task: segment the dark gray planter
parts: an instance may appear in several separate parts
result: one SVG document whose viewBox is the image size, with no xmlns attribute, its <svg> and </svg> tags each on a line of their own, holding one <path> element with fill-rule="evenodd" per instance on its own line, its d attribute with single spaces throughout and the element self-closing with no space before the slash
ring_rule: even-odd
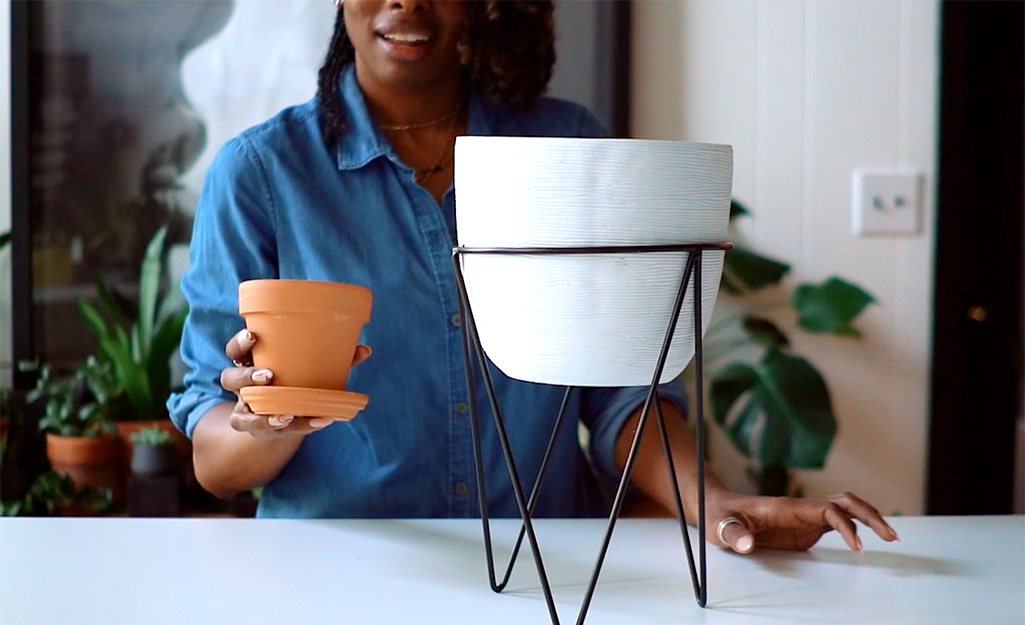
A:
<svg viewBox="0 0 1025 625">
<path fill-rule="evenodd" d="M 131 460 L 131 470 L 134 475 L 167 475 L 174 474 L 177 469 L 177 457 L 175 445 L 163 445 L 157 446 L 135 443 Z"/>
<path fill-rule="evenodd" d="M 177 453 L 174 444 L 156 446 L 143 443 L 134 443 L 131 461 L 131 474 L 129 482 L 128 512 L 131 517 L 173 517 L 180 516 L 181 511 Z"/>
</svg>

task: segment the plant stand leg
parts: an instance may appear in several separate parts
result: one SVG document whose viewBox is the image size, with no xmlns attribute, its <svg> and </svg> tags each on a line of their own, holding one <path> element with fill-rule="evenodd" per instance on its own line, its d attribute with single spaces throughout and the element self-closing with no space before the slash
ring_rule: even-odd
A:
<svg viewBox="0 0 1025 625">
<path fill-rule="evenodd" d="M 602 544 L 576 623 L 583 625 L 614 529 L 622 509 L 643 431 L 653 407 L 656 414 L 663 449 L 669 469 L 680 526 L 695 594 L 699 606 L 704 607 L 707 601 L 707 577 L 705 557 L 705 509 L 703 439 L 702 338 L 701 247 L 690 250 L 667 330 L 613 505 Z M 459 260 L 460 252 L 458 248 L 453 252 L 453 264 L 458 286 L 460 307 L 464 322 L 464 357 L 470 400 L 471 432 L 473 441 L 478 491 L 490 585 L 495 592 L 501 592 L 507 584 L 525 534 L 528 540 L 553 625 L 559 625 L 559 619 L 532 522 L 533 511 L 552 449 L 564 415 L 572 388 L 567 388 L 542 465 L 528 501 L 524 497 L 523 490 L 483 349 L 472 313 Z M 696 382 L 698 497 L 699 562 L 695 562 L 666 429 L 657 390 L 692 274 L 694 289 L 694 319 Z M 496 578 L 484 477 L 479 425 L 473 391 L 475 384 L 471 359 L 472 351 L 479 365 L 521 517 L 522 524 L 504 576 L 500 583 Z"/>
</svg>

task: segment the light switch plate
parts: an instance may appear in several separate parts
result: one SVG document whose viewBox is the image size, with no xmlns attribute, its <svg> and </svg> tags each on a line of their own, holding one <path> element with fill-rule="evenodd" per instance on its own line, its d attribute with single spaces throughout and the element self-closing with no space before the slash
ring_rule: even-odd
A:
<svg viewBox="0 0 1025 625">
<path fill-rule="evenodd" d="M 922 175 L 918 172 L 904 169 L 860 169 L 853 172 L 852 181 L 852 232 L 859 236 L 914 236 L 920 232 Z"/>
</svg>

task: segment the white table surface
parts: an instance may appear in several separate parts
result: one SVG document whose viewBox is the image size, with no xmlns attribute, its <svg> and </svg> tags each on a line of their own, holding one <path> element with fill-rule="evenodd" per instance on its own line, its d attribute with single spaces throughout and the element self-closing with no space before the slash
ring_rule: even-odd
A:
<svg viewBox="0 0 1025 625">
<path fill-rule="evenodd" d="M 354 520 L 326 521 L 214 519 L 0 519 L 0 625 L 195 624 L 485 623 L 550 624 L 529 549 L 522 552 L 508 591 L 495 595 L 488 587 L 480 520 Z M 848 552 L 833 532 L 807 553 L 760 552 L 746 557 L 708 548 L 709 606 L 703 610 L 695 604 L 677 524 L 669 519 L 623 519 L 617 526 L 586 623 L 600 624 L 667 623 L 878 623 L 1025 624 L 1025 516 L 994 517 L 903 517 L 891 519 L 903 542 L 887 545 L 862 529 L 865 553 Z M 601 520 L 538 520 L 539 539 L 563 623 L 574 623 L 605 524 Z M 493 523 L 498 558 L 504 561 L 518 525 L 508 520 Z"/>
</svg>

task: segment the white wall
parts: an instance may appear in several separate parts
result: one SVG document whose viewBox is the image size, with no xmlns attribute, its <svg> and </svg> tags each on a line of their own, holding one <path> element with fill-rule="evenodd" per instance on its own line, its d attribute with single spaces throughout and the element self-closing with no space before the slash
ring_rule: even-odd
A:
<svg viewBox="0 0 1025 625">
<path fill-rule="evenodd" d="M 641 1 L 634 4 L 632 133 L 637 137 L 723 142 L 735 146 L 734 196 L 751 208 L 755 218 L 746 220 L 740 234 L 761 251 L 794 263 L 790 281 L 819 281 L 835 273 L 863 286 L 879 299 L 856 324 L 865 337 L 862 341 L 790 333 L 797 349 L 819 367 L 830 386 L 840 429 L 825 469 L 798 475 L 809 497 L 848 489 L 870 500 L 886 514 L 924 512 L 926 475 L 933 260 L 939 24 L 939 5 L 935 0 L 866 1 L 860 0 L 687 0 L 680 2 Z M 904 166 L 925 172 L 924 230 L 911 238 L 857 238 L 850 229 L 850 178 L 854 168 Z M 746 463 L 717 432 L 713 437 L 712 462 L 718 472 L 733 488 L 750 489 L 744 474 Z M 795 319 L 784 310 L 776 317 L 792 330 Z M 769 300 L 783 300 L 785 292 L 768 295 Z"/>
<path fill-rule="evenodd" d="M 10 95 L 10 0 L 0 0 L 0 119 L 4 122 L 0 128 L 0 233 L 11 229 L 11 194 Z M 9 245 L 4 251 L 0 251 L 0 388 L 8 387 L 12 384 L 11 283 L 11 256 Z"/>
</svg>

